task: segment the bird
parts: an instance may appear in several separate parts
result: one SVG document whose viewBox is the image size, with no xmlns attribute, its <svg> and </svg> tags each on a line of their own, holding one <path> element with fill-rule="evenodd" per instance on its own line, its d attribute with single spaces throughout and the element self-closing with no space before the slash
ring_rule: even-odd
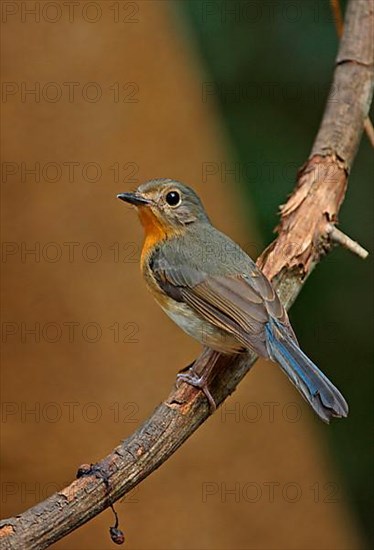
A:
<svg viewBox="0 0 374 550">
<path fill-rule="evenodd" d="M 348 405 L 341 393 L 326 376 L 301 349 L 290 322 L 288 315 L 271 283 L 249 255 L 232 240 L 213 226 L 197 193 L 190 187 L 174 179 L 162 178 L 150 180 L 140 185 L 132 192 L 118 193 L 117 198 L 135 207 L 145 234 L 140 261 L 141 271 L 150 292 L 167 315 L 183 330 L 202 344 L 205 351 L 214 350 L 216 358 L 219 354 L 234 355 L 251 351 L 278 364 L 282 370 L 321 419 L 328 424 L 333 417 L 347 417 Z M 207 385 L 212 363 L 203 374 L 194 372 L 193 365 L 188 372 L 179 375 L 180 379 L 202 390 L 214 410 L 215 403 Z"/>
</svg>

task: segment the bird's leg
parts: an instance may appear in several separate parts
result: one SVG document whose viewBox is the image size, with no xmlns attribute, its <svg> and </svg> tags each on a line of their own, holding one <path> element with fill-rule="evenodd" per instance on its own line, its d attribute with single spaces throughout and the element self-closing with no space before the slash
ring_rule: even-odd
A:
<svg viewBox="0 0 374 550">
<path fill-rule="evenodd" d="M 212 412 L 214 412 L 217 407 L 213 397 L 209 391 L 208 382 L 219 356 L 219 352 L 212 351 L 210 348 L 205 347 L 200 357 L 192 364 L 177 375 L 177 387 L 180 382 L 185 382 L 193 386 L 202 390 L 208 401 Z"/>
</svg>

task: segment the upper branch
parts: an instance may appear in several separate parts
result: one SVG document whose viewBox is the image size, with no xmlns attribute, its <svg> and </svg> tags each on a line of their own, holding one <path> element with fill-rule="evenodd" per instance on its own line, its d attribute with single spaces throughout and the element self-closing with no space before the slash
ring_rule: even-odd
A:
<svg viewBox="0 0 374 550">
<path fill-rule="evenodd" d="M 372 3 L 365 0 L 350 0 L 347 10 L 344 31 L 337 59 L 331 96 L 327 103 L 323 119 L 309 159 L 299 173 L 295 190 L 281 210 L 281 220 L 278 228 L 279 236 L 259 259 L 258 263 L 276 286 L 284 303 L 288 306 L 292 303 L 313 267 L 330 247 L 331 224 L 335 222 L 345 194 L 348 174 L 357 150 L 372 97 L 374 80 L 373 69 L 373 47 L 371 31 L 374 25 Z M 179 388 L 174 390 L 143 425 L 96 466 L 96 471 L 107 472 L 110 497 L 112 503 L 127 493 L 169 458 L 182 444 L 210 415 L 205 397 L 197 389 L 183 383 Z M 109 506 L 107 487 L 102 478 L 93 474 L 73 481 L 69 486 L 18 516 L 1 522 L 0 537 L 1 549 L 43 549 L 83 524 Z M 233 357 L 220 356 L 215 370 L 220 374 L 212 380 L 211 392 L 218 405 L 231 394 L 257 358 L 253 354 Z"/>
</svg>

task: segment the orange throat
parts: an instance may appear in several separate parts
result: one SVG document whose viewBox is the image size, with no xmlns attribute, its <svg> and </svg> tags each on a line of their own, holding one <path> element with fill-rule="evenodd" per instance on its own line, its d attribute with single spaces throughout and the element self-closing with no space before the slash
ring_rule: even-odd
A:
<svg viewBox="0 0 374 550">
<path fill-rule="evenodd" d="M 145 238 L 141 255 L 141 264 L 142 266 L 155 246 L 161 241 L 162 241 L 172 234 L 172 228 L 159 219 L 148 206 L 138 207 L 138 215 L 145 232 Z"/>
</svg>

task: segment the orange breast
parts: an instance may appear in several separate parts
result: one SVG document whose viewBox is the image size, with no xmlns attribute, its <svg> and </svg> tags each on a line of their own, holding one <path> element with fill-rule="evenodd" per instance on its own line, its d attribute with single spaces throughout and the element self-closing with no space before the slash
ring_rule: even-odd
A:
<svg viewBox="0 0 374 550">
<path fill-rule="evenodd" d="M 141 265 L 143 270 L 143 265 L 155 245 L 166 239 L 171 232 L 169 227 L 166 226 L 152 211 L 149 207 L 138 207 L 138 215 L 145 232 L 145 238 L 141 255 Z"/>
<path fill-rule="evenodd" d="M 150 269 L 148 261 L 149 255 L 152 253 L 154 246 L 158 244 L 172 234 L 173 230 L 159 219 L 152 211 L 149 207 L 138 207 L 138 215 L 145 232 L 145 239 L 143 245 L 140 262 L 141 270 L 146 283 L 154 298 L 159 302 L 162 307 L 166 307 L 167 297 L 163 291 L 159 287 Z"/>
</svg>

